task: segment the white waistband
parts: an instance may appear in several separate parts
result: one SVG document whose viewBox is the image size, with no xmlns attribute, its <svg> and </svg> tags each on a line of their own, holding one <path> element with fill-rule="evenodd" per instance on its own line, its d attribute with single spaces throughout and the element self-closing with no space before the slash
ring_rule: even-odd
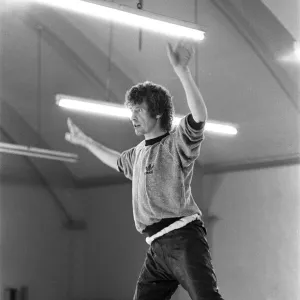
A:
<svg viewBox="0 0 300 300">
<path fill-rule="evenodd" d="M 147 236 L 146 241 L 150 246 L 152 242 L 159 237 L 163 236 L 164 235 L 169 232 L 174 231 L 172 230 L 178 229 L 183 227 L 189 223 L 195 220 L 201 220 L 201 218 L 199 214 L 195 214 L 193 215 L 181 218 L 180 220 L 176 221 L 170 225 L 164 228 L 160 231 L 150 237 L 148 237 Z"/>
</svg>

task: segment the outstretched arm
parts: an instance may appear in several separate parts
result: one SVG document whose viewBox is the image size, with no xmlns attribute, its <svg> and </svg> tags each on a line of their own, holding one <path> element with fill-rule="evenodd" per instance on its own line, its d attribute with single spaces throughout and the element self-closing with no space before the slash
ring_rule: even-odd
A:
<svg viewBox="0 0 300 300">
<path fill-rule="evenodd" d="M 67 122 L 69 130 L 69 132 L 65 134 L 65 139 L 71 143 L 77 145 L 84 147 L 87 149 L 99 159 L 104 163 L 110 167 L 118 171 L 117 161 L 120 156 L 120 153 L 116 151 L 106 147 L 103 145 L 95 141 L 91 138 L 86 135 L 72 122 L 70 117 Z"/>
<path fill-rule="evenodd" d="M 188 65 L 190 61 L 194 54 L 194 49 L 185 44 L 181 42 L 174 48 L 168 43 L 168 55 L 175 72 L 179 78 L 182 84 L 186 94 L 187 100 L 188 105 L 194 119 L 197 123 L 206 121 L 207 117 L 207 109 L 205 103 L 201 94 L 193 78 Z"/>
</svg>

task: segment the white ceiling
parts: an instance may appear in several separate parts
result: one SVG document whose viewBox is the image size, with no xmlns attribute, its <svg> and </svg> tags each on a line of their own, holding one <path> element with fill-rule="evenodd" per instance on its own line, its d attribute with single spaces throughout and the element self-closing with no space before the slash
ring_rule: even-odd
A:
<svg viewBox="0 0 300 300">
<path fill-rule="evenodd" d="M 276 17 L 291 34 L 293 35 L 294 39 L 299 41 L 300 37 L 300 4 L 299 0 L 287 0 L 283 1 L 279 0 L 262 0 L 262 1 L 272 12 Z"/>
</svg>

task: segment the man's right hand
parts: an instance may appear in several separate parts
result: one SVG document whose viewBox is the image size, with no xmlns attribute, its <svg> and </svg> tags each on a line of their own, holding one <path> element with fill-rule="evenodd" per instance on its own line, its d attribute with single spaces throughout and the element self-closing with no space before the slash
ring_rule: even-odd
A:
<svg viewBox="0 0 300 300">
<path fill-rule="evenodd" d="M 72 121 L 70 118 L 68 118 L 67 123 L 69 131 L 65 135 L 65 139 L 69 142 L 73 144 L 82 146 L 86 146 L 89 139 L 89 137 L 82 132 Z"/>
<path fill-rule="evenodd" d="M 93 154 L 104 163 L 119 172 L 118 164 L 118 160 L 120 156 L 120 153 L 116 151 L 106 147 L 103 145 L 95 141 L 86 135 L 74 124 L 70 118 L 68 118 L 67 123 L 69 130 L 65 135 L 65 139 L 69 142 L 73 144 L 83 146 Z"/>
</svg>

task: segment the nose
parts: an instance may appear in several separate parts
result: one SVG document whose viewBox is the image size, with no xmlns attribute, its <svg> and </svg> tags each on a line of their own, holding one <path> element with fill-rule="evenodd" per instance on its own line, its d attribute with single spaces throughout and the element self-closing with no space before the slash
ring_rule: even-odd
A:
<svg viewBox="0 0 300 300">
<path fill-rule="evenodd" d="M 130 117 L 130 119 L 131 121 L 136 120 L 136 115 L 134 111 L 132 111 Z"/>
</svg>

